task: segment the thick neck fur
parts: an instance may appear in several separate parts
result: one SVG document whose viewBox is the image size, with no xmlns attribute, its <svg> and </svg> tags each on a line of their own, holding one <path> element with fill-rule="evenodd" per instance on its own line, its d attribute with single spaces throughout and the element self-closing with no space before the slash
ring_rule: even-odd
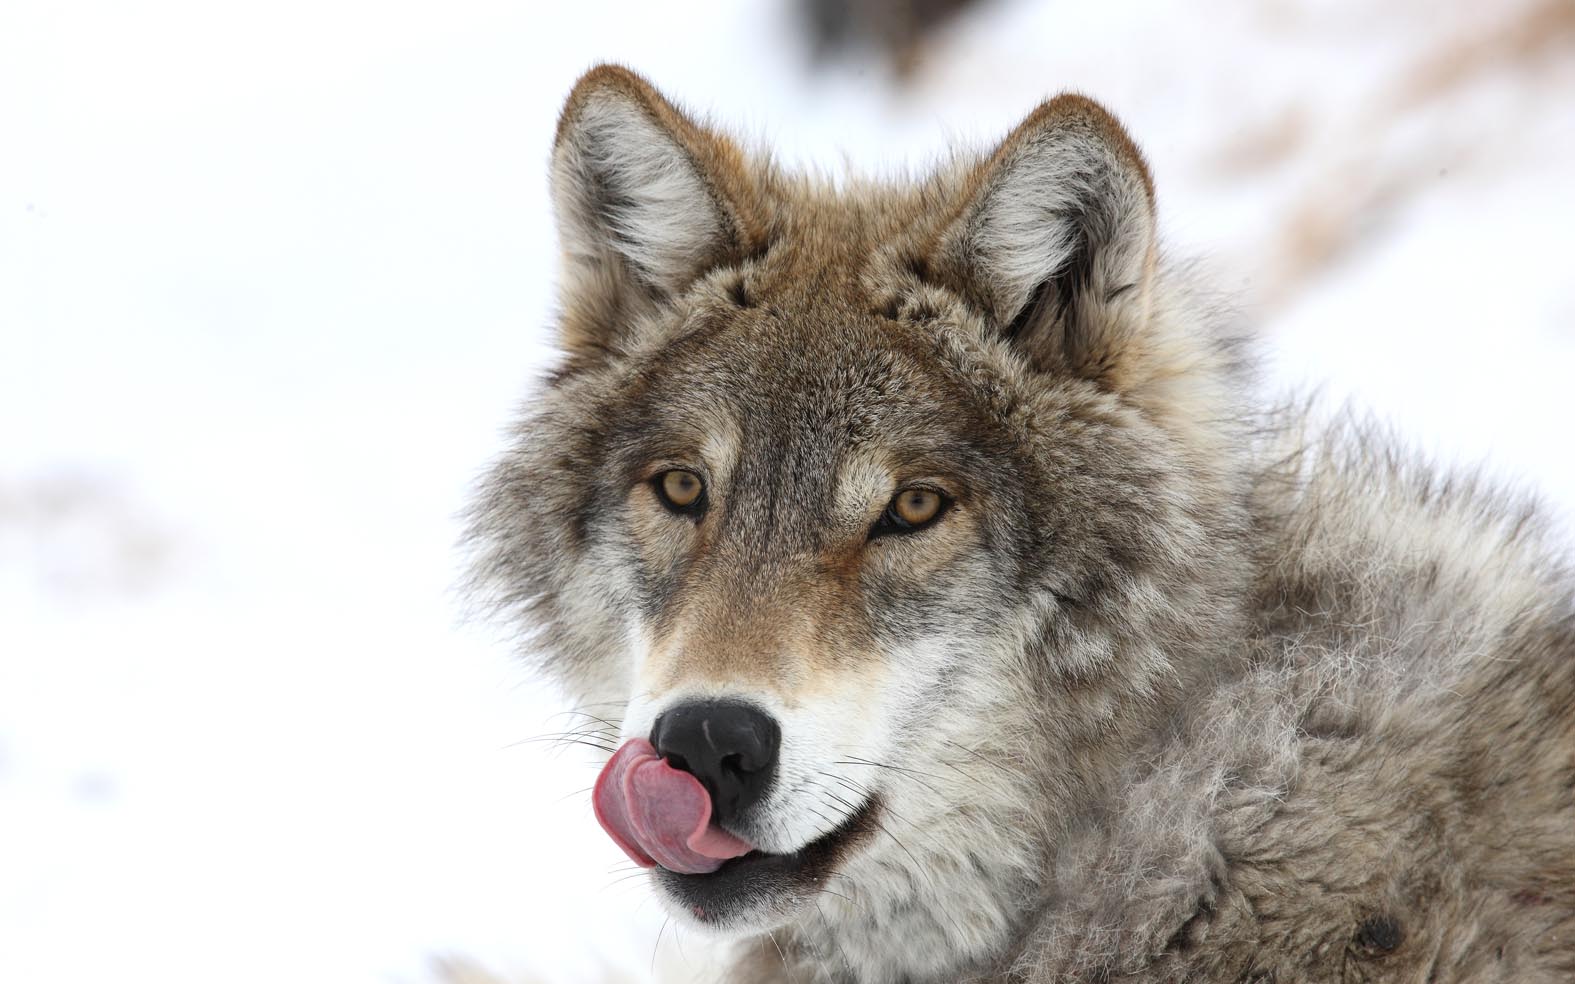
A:
<svg viewBox="0 0 1575 984">
<path fill-rule="evenodd" d="M 848 903 L 744 955 L 745 980 L 1014 984 L 1121 979 L 1139 982 L 1411 980 L 1553 984 L 1575 975 L 1575 854 L 1575 605 L 1566 555 L 1544 544 L 1547 531 L 1532 505 L 1467 477 L 1445 478 L 1409 460 L 1386 434 L 1345 420 L 1314 426 L 1301 407 L 1268 416 L 1249 471 L 1253 553 L 1239 553 L 1243 621 L 1223 621 L 1220 641 L 1250 656 L 1195 679 L 1188 699 L 1127 720 L 1077 786 L 973 796 L 980 809 L 1009 813 L 1035 802 L 1044 810 L 1012 822 L 1041 832 L 1040 854 L 991 879 L 1012 892 L 958 897 L 948 868 L 934 899 L 900 888 L 866 911 Z M 926 936 L 948 940 L 932 952 L 979 955 L 969 963 L 918 965 Z"/>
</svg>

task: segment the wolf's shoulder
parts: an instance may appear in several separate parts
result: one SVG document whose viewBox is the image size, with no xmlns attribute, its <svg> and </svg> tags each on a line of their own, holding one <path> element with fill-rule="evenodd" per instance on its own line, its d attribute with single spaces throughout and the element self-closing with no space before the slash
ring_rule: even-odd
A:
<svg viewBox="0 0 1575 984">
<path fill-rule="evenodd" d="M 1439 466 L 1377 423 L 1347 412 L 1320 419 L 1304 408 L 1277 412 L 1266 429 L 1251 490 L 1257 574 L 1253 600 L 1263 638 L 1283 651 L 1321 646 L 1340 650 L 1344 663 L 1371 664 L 1435 683 L 1450 681 L 1487 659 L 1513 658 L 1560 635 L 1568 645 L 1575 611 L 1575 573 L 1560 525 L 1534 496 L 1473 470 Z"/>
</svg>

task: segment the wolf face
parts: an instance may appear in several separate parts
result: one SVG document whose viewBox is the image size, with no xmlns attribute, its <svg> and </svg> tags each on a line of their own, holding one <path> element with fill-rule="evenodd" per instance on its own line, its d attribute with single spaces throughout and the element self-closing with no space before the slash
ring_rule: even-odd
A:
<svg viewBox="0 0 1575 984">
<path fill-rule="evenodd" d="M 987 156 L 955 160 L 918 185 L 832 184 L 785 174 L 685 116 L 629 71 L 602 66 L 578 82 L 559 122 L 551 175 L 563 249 L 561 363 L 532 401 L 473 514 L 479 585 L 528 630 L 532 656 L 584 706 L 617 720 L 624 743 L 596 790 L 597 813 L 680 920 L 738 938 L 783 927 L 788 944 L 875 981 L 939 975 L 996 961 L 1048 894 L 1056 844 L 1087 823 L 1123 759 L 1196 689 L 1221 642 L 1242 636 L 1242 477 L 1231 470 L 1237 356 L 1157 255 L 1152 187 L 1140 156 L 1115 120 L 1089 100 L 1065 95 L 1044 104 Z"/>
</svg>

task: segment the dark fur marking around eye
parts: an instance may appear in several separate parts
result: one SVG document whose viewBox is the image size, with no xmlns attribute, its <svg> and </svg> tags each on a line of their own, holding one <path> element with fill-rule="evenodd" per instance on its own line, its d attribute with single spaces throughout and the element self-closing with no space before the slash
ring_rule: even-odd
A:
<svg viewBox="0 0 1575 984">
<path fill-rule="evenodd" d="M 670 469 L 651 478 L 648 483 L 661 504 L 671 513 L 698 521 L 705 511 L 708 500 L 707 488 L 703 479 L 697 474 L 684 469 Z M 680 491 L 693 497 L 682 500 L 674 497 Z"/>
<path fill-rule="evenodd" d="M 882 537 L 915 533 L 933 526 L 949 512 L 955 503 L 954 499 L 937 489 L 922 489 L 939 497 L 939 502 L 933 514 L 917 523 L 904 519 L 898 508 L 898 500 L 905 492 L 918 491 L 914 489 L 907 489 L 895 495 L 882 514 L 870 528 L 867 539 L 872 540 Z"/>
</svg>

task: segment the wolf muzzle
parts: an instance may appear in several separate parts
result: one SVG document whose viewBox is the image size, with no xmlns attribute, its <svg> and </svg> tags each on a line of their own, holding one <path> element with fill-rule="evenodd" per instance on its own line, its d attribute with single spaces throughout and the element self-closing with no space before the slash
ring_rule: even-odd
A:
<svg viewBox="0 0 1575 984">
<path fill-rule="evenodd" d="M 682 704 L 658 717 L 649 741 L 636 737 L 625 742 L 605 766 L 594 787 L 593 803 L 597 819 L 619 847 L 637 864 L 648 868 L 657 865 L 680 874 L 707 874 L 727 861 L 753 850 L 752 844 L 722 828 L 735 822 L 742 812 L 761 800 L 775 776 L 781 731 L 774 719 L 750 705 L 735 701 L 705 701 Z"/>
</svg>

